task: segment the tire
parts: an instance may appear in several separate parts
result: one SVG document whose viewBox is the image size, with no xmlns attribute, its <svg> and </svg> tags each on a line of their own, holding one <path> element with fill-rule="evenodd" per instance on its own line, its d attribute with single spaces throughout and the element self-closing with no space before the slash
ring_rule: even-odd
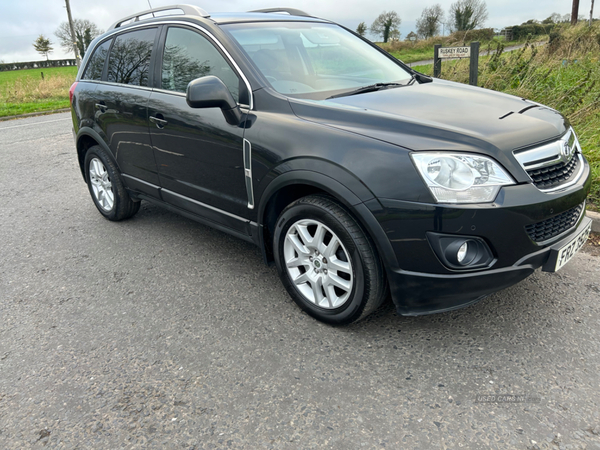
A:
<svg viewBox="0 0 600 450">
<path fill-rule="evenodd" d="M 352 216 L 329 196 L 314 195 L 302 198 L 289 205 L 279 216 L 276 226 L 273 245 L 276 266 L 283 284 L 294 301 L 311 316 L 325 323 L 336 325 L 345 325 L 364 318 L 377 309 L 387 297 L 387 286 L 382 265 L 372 242 Z"/>
<path fill-rule="evenodd" d="M 140 207 L 140 201 L 133 201 L 126 191 L 118 170 L 110 157 L 102 147 L 96 145 L 89 148 L 86 154 L 84 164 L 87 184 L 89 191 L 96 206 L 100 213 L 107 219 L 113 221 L 118 221 L 128 219 L 137 213 Z"/>
</svg>

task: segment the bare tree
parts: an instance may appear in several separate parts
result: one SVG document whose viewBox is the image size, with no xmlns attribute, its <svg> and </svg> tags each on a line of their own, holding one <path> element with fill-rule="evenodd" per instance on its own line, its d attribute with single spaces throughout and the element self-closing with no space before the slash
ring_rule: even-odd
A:
<svg viewBox="0 0 600 450">
<path fill-rule="evenodd" d="M 41 35 L 33 42 L 34 49 L 43 56 L 45 56 L 48 61 L 49 53 L 53 52 L 52 42 L 47 38 Z"/>
<path fill-rule="evenodd" d="M 364 37 L 367 31 L 367 26 L 365 22 L 361 22 L 357 27 L 356 31 L 359 35 Z"/>
<path fill-rule="evenodd" d="M 590 28 L 592 26 L 593 18 L 594 0 L 591 0 L 591 6 L 590 15 L 589 24 Z"/>
<path fill-rule="evenodd" d="M 387 42 L 390 37 L 391 33 L 399 35 L 398 27 L 401 23 L 401 19 L 395 11 L 385 12 L 385 11 L 379 15 L 372 24 L 370 28 L 370 32 L 375 35 L 381 35 L 384 43 Z"/>
<path fill-rule="evenodd" d="M 432 6 L 424 8 L 420 17 L 416 23 L 417 32 L 421 37 L 426 38 L 432 37 L 439 34 L 441 24 L 443 23 L 444 13 L 440 4 L 436 4 Z"/>
<path fill-rule="evenodd" d="M 482 0 L 458 0 L 450 6 L 449 16 L 450 16 L 449 20 L 452 26 L 455 31 L 468 31 L 480 27 L 484 24 L 488 17 L 487 4 Z"/>
<path fill-rule="evenodd" d="M 70 27 L 68 22 L 62 22 L 54 34 L 58 37 L 60 44 L 66 52 L 73 50 L 73 42 L 75 42 L 82 58 L 83 57 L 93 39 L 103 33 L 94 23 L 86 19 L 74 19 L 74 27 L 75 37 L 72 36 Z"/>
</svg>

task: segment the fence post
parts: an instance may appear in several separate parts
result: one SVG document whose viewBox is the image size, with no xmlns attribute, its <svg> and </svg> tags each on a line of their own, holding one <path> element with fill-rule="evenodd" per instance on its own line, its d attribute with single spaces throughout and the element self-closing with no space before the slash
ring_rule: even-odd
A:
<svg viewBox="0 0 600 450">
<path fill-rule="evenodd" d="M 478 86 L 478 66 L 480 43 L 478 42 L 472 42 L 470 45 L 471 50 L 470 63 L 470 67 L 469 84 L 474 86 Z"/>
<path fill-rule="evenodd" d="M 434 63 L 433 76 L 438 79 L 441 75 L 441 60 L 439 57 L 439 50 L 442 46 L 441 44 L 438 44 L 434 45 Z"/>
</svg>

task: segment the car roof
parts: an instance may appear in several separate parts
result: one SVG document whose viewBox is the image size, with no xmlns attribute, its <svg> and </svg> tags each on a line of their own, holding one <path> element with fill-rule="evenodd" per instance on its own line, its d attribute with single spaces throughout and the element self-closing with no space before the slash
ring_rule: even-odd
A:
<svg viewBox="0 0 600 450">
<path fill-rule="evenodd" d="M 211 14 L 198 6 L 182 4 L 183 5 L 172 5 L 164 6 L 143 11 L 125 17 L 114 23 L 107 31 L 112 31 L 119 28 L 125 28 L 131 25 L 136 25 L 142 22 L 150 23 L 160 20 L 171 20 L 183 18 L 193 20 L 210 21 L 216 24 L 252 22 L 294 21 L 321 22 L 327 23 L 328 21 L 312 17 L 307 12 L 292 8 L 280 7 L 263 9 L 246 12 L 228 13 L 215 13 Z M 184 14 L 169 14 L 169 11 L 180 11 Z"/>
</svg>

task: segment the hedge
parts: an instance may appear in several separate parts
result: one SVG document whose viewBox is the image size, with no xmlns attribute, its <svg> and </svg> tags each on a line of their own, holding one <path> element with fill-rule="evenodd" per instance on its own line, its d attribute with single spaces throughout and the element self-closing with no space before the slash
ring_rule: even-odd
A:
<svg viewBox="0 0 600 450">
<path fill-rule="evenodd" d="M 26 69 L 31 69 L 53 67 L 72 66 L 76 65 L 76 59 L 64 59 L 62 60 L 44 60 L 40 61 L 26 62 L 4 63 L 0 64 L 0 71 L 6 71 Z"/>
</svg>

